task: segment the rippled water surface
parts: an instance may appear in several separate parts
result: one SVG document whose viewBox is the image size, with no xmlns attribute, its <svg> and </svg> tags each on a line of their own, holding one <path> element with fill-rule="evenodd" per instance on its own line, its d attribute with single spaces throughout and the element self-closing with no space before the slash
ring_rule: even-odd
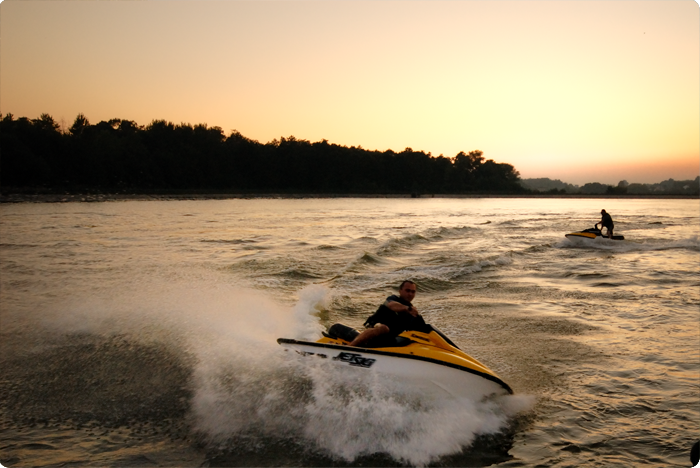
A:
<svg viewBox="0 0 700 468">
<path fill-rule="evenodd" d="M 689 450 L 700 434 L 700 200 L 502 199 L 238 199 L 0 205 L 0 462 L 6 466 L 386 466 L 409 465 L 462 466 L 690 466 Z M 516 394 L 497 402 L 429 400 L 377 375 L 361 379 L 281 350 L 277 337 L 316 339 L 326 325 L 339 321 L 358 327 L 406 277 L 418 282 L 416 305 L 426 318 L 509 383 Z M 624 241 L 569 242 L 563 235 L 597 223 L 601 207 L 610 212 Z"/>
</svg>

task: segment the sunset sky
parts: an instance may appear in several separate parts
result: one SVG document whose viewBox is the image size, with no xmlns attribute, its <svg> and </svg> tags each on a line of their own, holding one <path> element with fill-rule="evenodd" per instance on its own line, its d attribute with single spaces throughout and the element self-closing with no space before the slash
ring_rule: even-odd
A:
<svg viewBox="0 0 700 468">
<path fill-rule="evenodd" d="M 631 182 L 653 183 L 668 179 L 692 179 L 700 174 L 700 8 L 694 0 L 554 0 L 546 1 L 454 0 L 450 1 L 380 0 L 60 1 L 5 0 L 0 6 L 0 113 L 32 118 L 47 112 L 67 128 L 81 112 L 93 123 L 114 118 L 129 119 L 143 126 L 157 119 L 221 127 L 227 136 L 234 129 L 262 144 L 282 136 L 379 150 L 411 148 L 450 157 L 461 151 L 483 150 L 485 158 L 514 165 L 523 178 L 547 177 L 574 184 Z"/>
</svg>

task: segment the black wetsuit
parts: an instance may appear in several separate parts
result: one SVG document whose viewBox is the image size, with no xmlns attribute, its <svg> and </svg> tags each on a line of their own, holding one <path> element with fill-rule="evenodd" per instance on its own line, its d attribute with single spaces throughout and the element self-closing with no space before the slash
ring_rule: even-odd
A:
<svg viewBox="0 0 700 468">
<path fill-rule="evenodd" d="M 609 229 L 613 229 L 614 227 L 613 221 L 609 213 L 605 212 L 607 213 L 602 214 L 601 226 L 601 230 L 604 226 L 605 227 Z"/>
<path fill-rule="evenodd" d="M 397 302 L 406 306 L 413 306 L 410 302 L 404 300 L 398 296 L 393 295 L 388 297 L 373 315 L 368 318 L 364 325 L 370 327 L 380 323 L 385 325 L 390 329 L 390 333 L 395 336 L 407 330 L 422 330 L 426 325 L 423 319 L 420 315 L 417 317 L 412 316 L 409 312 L 395 312 L 385 305 L 389 302 Z"/>
</svg>

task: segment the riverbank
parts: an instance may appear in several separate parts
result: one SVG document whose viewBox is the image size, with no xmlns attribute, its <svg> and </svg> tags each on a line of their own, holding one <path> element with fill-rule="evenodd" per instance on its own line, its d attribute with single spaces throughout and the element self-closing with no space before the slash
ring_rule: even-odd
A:
<svg viewBox="0 0 700 468">
<path fill-rule="evenodd" d="M 182 192 L 174 193 L 33 193 L 21 192 L 23 193 L 0 193 L 0 203 L 38 203 L 107 202 L 136 200 L 137 201 L 232 199 L 273 199 L 277 198 L 288 199 L 365 198 L 498 198 L 544 198 L 548 199 L 559 198 L 581 199 L 586 198 L 617 199 L 699 199 L 698 195 L 626 195 L 594 194 L 451 194 L 328 194 L 302 193 L 188 193 Z"/>
</svg>

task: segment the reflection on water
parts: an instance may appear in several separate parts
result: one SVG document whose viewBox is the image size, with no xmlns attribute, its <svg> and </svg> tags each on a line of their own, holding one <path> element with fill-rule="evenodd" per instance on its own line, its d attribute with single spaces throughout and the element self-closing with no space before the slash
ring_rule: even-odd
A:
<svg viewBox="0 0 700 468">
<path fill-rule="evenodd" d="M 72 465 L 259 466 L 400 465 L 485 466 L 637 466 L 641 464 L 687 466 L 691 444 L 700 437 L 700 332 L 697 320 L 700 309 L 700 225 L 698 200 L 320 199 L 312 200 L 244 200 L 4 205 L 0 209 L 0 461 L 6 466 Z M 357 327 L 404 278 L 417 280 L 419 292 L 415 302 L 425 316 L 469 353 L 488 365 L 515 389 L 516 395 L 499 402 L 430 401 L 382 378 L 359 382 L 281 350 L 277 337 L 316 339 L 325 325 L 338 321 Z M 616 230 L 626 241 L 569 242 L 563 235 L 595 223 L 603 205 L 615 218 Z"/>
</svg>

